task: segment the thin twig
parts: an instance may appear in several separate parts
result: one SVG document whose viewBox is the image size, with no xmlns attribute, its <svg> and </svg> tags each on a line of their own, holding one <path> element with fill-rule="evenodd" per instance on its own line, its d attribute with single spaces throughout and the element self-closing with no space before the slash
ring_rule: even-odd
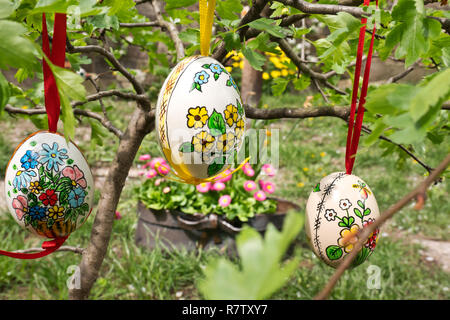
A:
<svg viewBox="0 0 450 320">
<path fill-rule="evenodd" d="M 168 32 L 170 37 L 174 43 L 176 51 L 177 58 L 177 62 L 183 59 L 185 55 L 184 51 L 184 47 L 183 43 L 179 37 L 179 33 L 175 25 L 175 24 L 172 23 L 164 19 L 161 12 L 160 6 L 157 0 L 153 0 L 152 3 L 157 19 L 159 25 L 166 28 Z"/>
<path fill-rule="evenodd" d="M 320 86 L 318 82 L 315 78 L 312 78 L 313 83 L 323 98 L 326 103 L 329 104 L 329 100 L 328 98 Z"/>
<path fill-rule="evenodd" d="M 314 299 L 319 300 L 327 299 L 336 284 L 345 271 L 351 264 L 367 240 L 369 235 L 373 232 L 385 222 L 394 216 L 394 214 L 398 212 L 411 201 L 415 199 L 423 206 L 426 196 L 426 192 L 429 186 L 437 180 L 441 174 L 447 168 L 450 163 L 450 153 L 445 158 L 427 178 L 413 190 L 392 206 L 379 217 L 376 221 L 363 228 L 358 234 L 358 241 L 351 252 L 343 261 L 329 280 L 329 281 L 321 291 Z"/>
<path fill-rule="evenodd" d="M 72 252 L 78 254 L 83 254 L 83 253 L 85 249 L 84 248 L 69 246 L 61 246 L 61 247 L 54 251 L 57 252 Z M 40 252 L 44 251 L 44 249 L 35 247 L 37 248 L 30 248 L 22 250 L 17 250 L 13 252 L 15 253 L 29 253 Z"/>
</svg>

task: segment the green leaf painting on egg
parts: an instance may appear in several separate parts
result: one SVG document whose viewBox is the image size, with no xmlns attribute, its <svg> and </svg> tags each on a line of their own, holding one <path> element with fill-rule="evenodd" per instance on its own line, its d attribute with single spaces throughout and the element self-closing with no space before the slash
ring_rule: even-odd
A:
<svg viewBox="0 0 450 320">
<path fill-rule="evenodd" d="M 336 245 L 331 245 L 326 248 L 326 252 L 327 256 L 330 260 L 337 260 L 342 257 L 343 253 L 343 252 L 342 248 Z"/>
<path fill-rule="evenodd" d="M 219 172 L 224 166 L 226 161 L 226 158 L 222 156 L 223 157 L 218 157 L 214 159 L 212 163 L 208 166 L 208 176 L 213 176 Z"/>
<path fill-rule="evenodd" d="M 182 146 L 179 147 L 179 151 L 183 153 L 189 153 L 194 151 L 194 145 L 190 142 L 186 142 L 180 145 Z"/>
<path fill-rule="evenodd" d="M 226 125 L 223 116 L 214 109 L 214 110 L 208 121 L 208 127 L 212 136 L 218 136 L 226 133 Z"/>
<path fill-rule="evenodd" d="M 241 104 L 238 99 L 236 99 L 237 109 L 239 114 L 242 116 L 244 112 L 243 108 Z"/>
</svg>

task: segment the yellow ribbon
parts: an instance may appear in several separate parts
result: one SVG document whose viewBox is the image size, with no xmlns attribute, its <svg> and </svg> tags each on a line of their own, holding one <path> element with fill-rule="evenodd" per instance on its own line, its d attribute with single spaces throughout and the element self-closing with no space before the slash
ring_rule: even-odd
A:
<svg viewBox="0 0 450 320">
<path fill-rule="evenodd" d="M 210 42 L 212 31 L 213 20 L 214 18 L 215 0 L 199 0 L 200 27 L 200 47 L 201 55 L 205 56 L 209 55 L 210 46 Z"/>
<path fill-rule="evenodd" d="M 174 178 L 167 175 L 165 178 L 172 181 L 182 183 L 186 183 L 194 185 L 196 185 L 207 182 L 214 182 L 227 177 L 233 174 L 240 169 L 249 161 L 250 157 L 248 157 L 236 168 L 230 172 L 229 172 L 225 174 L 223 172 L 216 175 L 215 176 L 203 179 L 197 178 L 190 175 L 186 176 L 182 175 L 180 176 L 176 171 L 172 173 L 178 178 Z"/>
</svg>

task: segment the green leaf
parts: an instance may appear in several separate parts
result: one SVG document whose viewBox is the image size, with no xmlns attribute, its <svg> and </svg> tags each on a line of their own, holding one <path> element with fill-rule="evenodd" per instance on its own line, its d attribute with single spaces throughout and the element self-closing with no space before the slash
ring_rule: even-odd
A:
<svg viewBox="0 0 450 320">
<path fill-rule="evenodd" d="M 76 5 L 78 5 L 78 1 L 74 0 L 68 0 L 70 1 L 62 0 L 39 0 L 36 5 L 35 7 L 31 12 L 31 14 L 42 13 L 66 13 L 69 6 Z"/>
<path fill-rule="evenodd" d="M 416 95 L 412 98 L 410 106 L 410 113 L 413 120 L 417 120 L 427 113 L 430 108 L 438 103 L 443 100 L 445 101 L 450 95 L 450 68 L 448 68 L 438 73 L 423 87 L 418 91 Z"/>
<path fill-rule="evenodd" d="M 204 271 L 205 277 L 198 284 L 198 288 L 207 299 L 231 299 L 235 300 L 252 299 L 267 299 L 285 284 L 298 265 L 298 260 L 294 259 L 284 264 L 281 261 L 289 245 L 300 231 L 303 225 L 303 216 L 292 211 L 286 216 L 281 233 L 272 225 L 268 226 L 264 238 L 255 230 L 247 227 L 237 236 L 236 243 L 240 259 L 240 268 L 224 257 L 208 263 Z"/>
<path fill-rule="evenodd" d="M 196 3 L 198 1 L 196 0 L 166 0 L 166 5 L 165 9 L 168 10 L 175 9 L 183 7 L 187 7 L 192 5 Z"/>
<path fill-rule="evenodd" d="M 307 89 L 310 85 L 311 81 L 309 76 L 302 74 L 300 77 L 293 80 L 293 84 L 295 89 L 301 91 Z"/>
<path fill-rule="evenodd" d="M 441 27 L 439 22 L 433 19 L 426 17 L 423 6 L 423 0 L 399 0 L 392 12 L 392 18 L 397 22 L 394 28 L 391 30 L 386 39 L 386 45 L 390 50 L 399 42 L 399 45 L 395 53 L 395 58 L 401 58 L 405 57 L 405 67 L 409 66 L 419 59 L 419 58 L 429 50 L 431 40 L 439 36 Z M 389 51 L 384 56 L 389 55 Z"/>
<path fill-rule="evenodd" d="M 220 18 L 224 19 L 233 20 L 239 19 L 243 7 L 240 0 L 221 0 L 216 2 L 216 10 Z"/>
<path fill-rule="evenodd" d="M 243 54 L 250 64 L 255 70 L 262 71 L 262 67 L 265 63 L 266 61 L 266 57 L 257 52 L 252 50 L 249 48 L 245 46 L 242 50 Z"/>
<path fill-rule="evenodd" d="M 190 142 L 186 142 L 180 145 L 182 146 L 179 147 L 179 151 L 185 153 L 189 153 L 194 151 L 194 145 Z"/>
<path fill-rule="evenodd" d="M 279 26 L 274 24 L 275 21 L 271 19 L 265 18 L 260 18 L 249 23 L 248 25 L 252 28 L 263 31 L 265 31 L 271 35 L 278 38 L 284 38 L 286 35 L 287 30 Z"/>
<path fill-rule="evenodd" d="M 61 119 L 64 124 L 64 133 L 66 140 L 73 139 L 75 132 L 75 125 L 76 121 L 73 112 L 72 106 L 68 98 L 75 100 L 82 101 L 86 100 L 86 90 L 83 85 L 84 79 L 79 75 L 69 70 L 49 63 L 50 61 L 46 58 L 47 63 L 49 64 L 54 76 L 58 90 L 61 103 Z"/>
<path fill-rule="evenodd" d="M 290 80 L 286 78 L 280 77 L 278 77 L 272 81 L 272 87 L 271 87 L 273 95 L 276 96 L 283 94 Z"/>
<path fill-rule="evenodd" d="M 326 248 L 326 252 L 327 256 L 330 260 L 337 260 L 342 257 L 343 253 L 343 252 L 342 248 L 336 245 L 331 245 Z"/>
<path fill-rule="evenodd" d="M 365 209 L 363 213 L 364 215 L 365 216 L 369 215 L 371 213 L 371 209 L 370 208 L 366 208 L 368 209 Z"/>
<path fill-rule="evenodd" d="M 12 14 L 14 10 L 14 6 L 12 2 L 8 0 L 0 0 L 0 19 L 3 19 L 8 17 Z"/>
<path fill-rule="evenodd" d="M 22 188 L 21 191 L 22 193 L 27 194 L 28 194 L 28 189 L 26 188 Z"/>
<path fill-rule="evenodd" d="M 3 73 L 0 72 L 0 114 L 1 116 L 4 107 L 5 107 L 9 100 L 10 96 L 10 89 L 9 84 L 5 77 L 4 77 Z"/>
<path fill-rule="evenodd" d="M 25 68 L 31 70 L 38 70 L 40 67 L 40 63 L 38 59 L 38 52 L 33 43 L 24 35 L 27 31 L 23 25 L 12 21 L 2 20 L 0 23 L 0 69 L 7 69 L 8 67 L 21 68 Z"/>
<path fill-rule="evenodd" d="M 226 124 L 224 119 L 221 113 L 218 113 L 214 108 L 213 112 L 208 120 L 208 127 L 210 130 L 211 135 L 216 136 L 218 136 L 226 133 Z"/>
<path fill-rule="evenodd" d="M 362 208 L 363 210 L 365 208 L 365 204 L 360 200 L 357 201 L 358 206 Z"/>
</svg>

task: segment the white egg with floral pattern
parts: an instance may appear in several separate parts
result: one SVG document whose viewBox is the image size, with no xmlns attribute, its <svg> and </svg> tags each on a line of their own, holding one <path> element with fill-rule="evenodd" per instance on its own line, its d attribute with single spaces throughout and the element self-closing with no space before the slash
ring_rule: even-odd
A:
<svg viewBox="0 0 450 320">
<path fill-rule="evenodd" d="M 316 256 L 329 265 L 336 268 L 354 248 L 359 230 L 378 219 L 380 215 L 376 200 L 371 190 L 363 180 L 356 176 L 347 174 L 343 172 L 336 172 L 325 177 L 316 185 L 311 193 L 307 202 L 305 227 L 308 240 Z M 369 237 L 353 262 L 353 267 L 362 263 L 373 253 L 379 237 L 379 229 L 375 230 Z"/>
<path fill-rule="evenodd" d="M 156 127 L 160 145 L 164 155 L 177 176 L 189 183 L 197 184 L 222 172 L 229 167 L 234 160 L 242 144 L 245 130 L 245 114 L 238 88 L 231 75 L 221 63 L 211 57 L 201 56 L 192 56 L 183 60 L 176 65 L 167 78 L 161 89 L 156 106 Z"/>
<path fill-rule="evenodd" d="M 76 145 L 71 141 L 67 143 L 65 137 L 60 134 L 46 131 L 39 131 L 30 135 L 19 144 L 8 163 L 5 176 L 5 191 L 8 209 L 16 221 L 24 228 L 41 237 L 50 238 L 65 237 L 83 224 L 91 213 L 94 200 L 94 180 L 86 159 Z"/>
</svg>

